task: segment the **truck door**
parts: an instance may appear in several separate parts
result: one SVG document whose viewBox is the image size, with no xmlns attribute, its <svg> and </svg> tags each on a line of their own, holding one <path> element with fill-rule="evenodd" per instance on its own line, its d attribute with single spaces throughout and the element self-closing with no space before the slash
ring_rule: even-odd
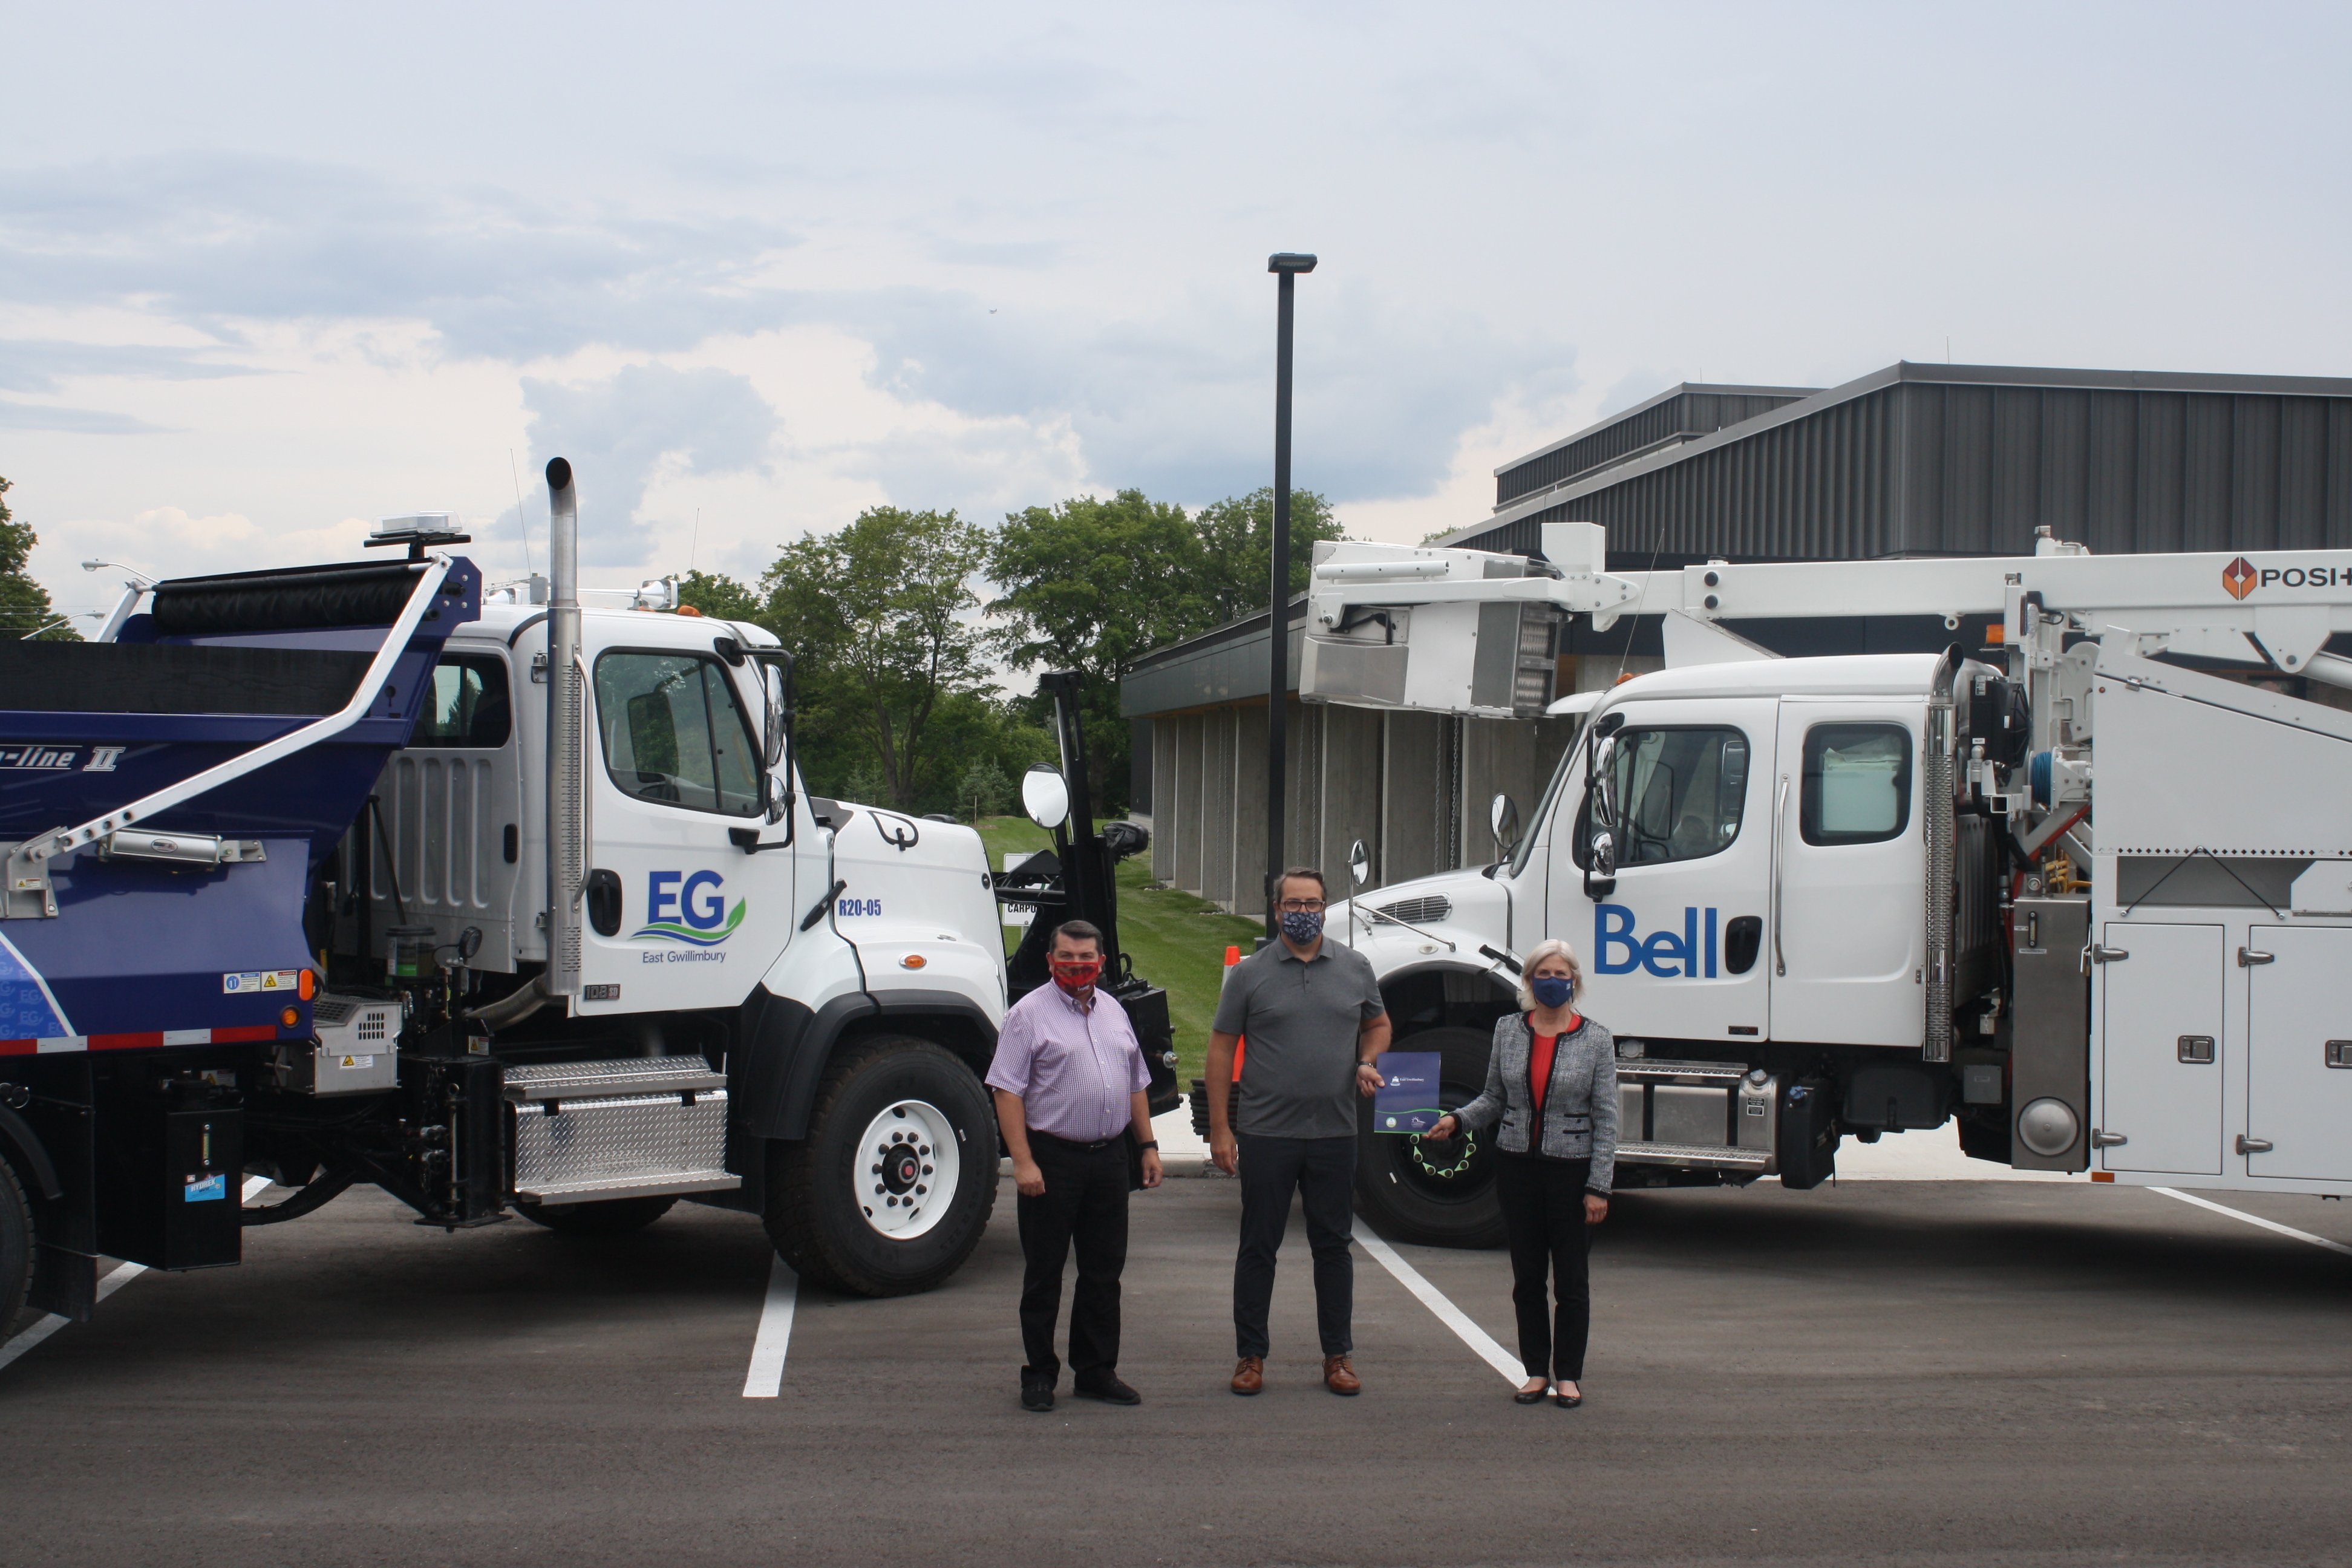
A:
<svg viewBox="0 0 2352 1568">
<path fill-rule="evenodd" d="M 1551 875 L 1552 933 L 1566 937 L 1583 957 L 1591 1013 L 1622 1037 L 1757 1043 L 1770 1035 L 1769 971 L 1759 955 L 1770 868 L 1769 795 L 1777 699 L 1622 704 L 1622 725 L 1608 739 L 1606 756 L 1617 809 L 1615 887 L 1596 901 L 1582 892 L 1592 830 L 1590 792 L 1556 808 L 1575 817 L 1566 857 Z"/>
<path fill-rule="evenodd" d="M 2352 930 L 2256 926 L 2249 931 L 2249 953 L 2268 953 L 2271 960 L 2249 964 L 2247 1172 L 2252 1176 L 2352 1182 L 2352 1005 L 2347 1005 L 2347 976 L 2352 974 Z"/>
<path fill-rule="evenodd" d="M 2221 925 L 2108 921 L 2100 939 L 2110 958 L 2099 965 L 2102 1007 L 2098 1142 L 2121 1139 L 2095 1152 L 2102 1169 L 2181 1174 L 2219 1174 L 2221 1169 L 2223 1074 L 2234 1053 L 2224 1022 L 2225 932 Z"/>
<path fill-rule="evenodd" d="M 791 822 L 767 822 L 754 721 L 758 674 L 750 663 L 735 668 L 712 652 L 632 645 L 622 638 L 628 627 L 590 620 L 583 631 L 592 692 L 588 891 L 579 1012 L 630 1013 L 736 1005 L 747 995 L 790 939 L 794 926 L 794 851 L 748 853 L 731 836 L 750 831 L 757 843 L 783 840 Z"/>
<path fill-rule="evenodd" d="M 1781 706 L 1771 809 L 1779 855 L 1764 964 L 1771 972 L 1773 1037 L 1811 1043 L 1919 1047 L 1924 1037 L 1925 858 L 1916 763 L 1924 706 L 1896 702 L 1790 702 Z"/>
</svg>

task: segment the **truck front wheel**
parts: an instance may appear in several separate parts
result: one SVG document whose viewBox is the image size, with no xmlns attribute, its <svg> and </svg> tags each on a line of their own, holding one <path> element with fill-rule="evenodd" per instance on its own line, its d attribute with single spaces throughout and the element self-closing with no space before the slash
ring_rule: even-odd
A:
<svg viewBox="0 0 2352 1568">
<path fill-rule="evenodd" d="M 11 1337 L 16 1321 L 24 1309 L 29 1289 L 34 1255 L 34 1229 L 26 1195 L 7 1161 L 0 1158 L 0 1342 Z"/>
<path fill-rule="evenodd" d="M 998 1139 L 989 1096 L 970 1068 L 936 1044 L 907 1037 L 881 1036 L 862 1040 L 839 1053 L 821 1079 L 806 1138 L 772 1146 L 765 1223 L 777 1252 L 803 1279 L 875 1298 L 922 1291 L 942 1283 L 971 1255 L 989 1220 L 998 1187 Z"/>
<path fill-rule="evenodd" d="M 1494 1184 L 1494 1152 L 1489 1136 L 1459 1137 L 1443 1143 L 1373 1130 L 1372 1100 L 1360 1100 L 1360 1149 L 1356 1189 L 1359 1210 L 1384 1237 L 1413 1244 L 1463 1247 L 1493 1247 L 1504 1241 L 1503 1221 Z M 1466 1027 L 1444 1027 L 1418 1033 L 1393 1044 L 1397 1051 L 1440 1053 L 1442 1057 L 1440 1106 L 1449 1111 L 1475 1099 L 1485 1085 L 1492 1034 Z"/>
</svg>

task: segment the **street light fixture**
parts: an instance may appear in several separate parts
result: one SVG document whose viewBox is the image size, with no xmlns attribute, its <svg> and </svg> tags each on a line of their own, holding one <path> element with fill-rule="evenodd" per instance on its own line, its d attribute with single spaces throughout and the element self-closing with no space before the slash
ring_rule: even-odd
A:
<svg viewBox="0 0 2352 1568">
<path fill-rule="evenodd" d="M 1270 651 L 1267 737 L 1268 805 L 1266 832 L 1265 926 L 1269 942 L 1279 934 L 1280 874 L 1285 866 L 1285 815 L 1286 775 L 1287 625 L 1293 359 L 1296 278 L 1315 268 L 1318 258 L 1306 253 L 1276 253 L 1268 258 L 1267 269 L 1278 278 L 1274 489 L 1271 547 L 1268 639 Z"/>
</svg>

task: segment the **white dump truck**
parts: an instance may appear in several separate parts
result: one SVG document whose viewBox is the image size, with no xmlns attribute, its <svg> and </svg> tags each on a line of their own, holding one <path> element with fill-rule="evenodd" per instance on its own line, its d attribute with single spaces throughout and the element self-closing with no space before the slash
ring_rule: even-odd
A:
<svg viewBox="0 0 2352 1568">
<path fill-rule="evenodd" d="M 1539 556 L 1349 543 L 1318 545 L 1299 685 L 1305 700 L 1492 718 L 1575 715 L 1583 721 L 1530 816 L 1496 798 L 1496 863 L 1356 894 L 1330 923 L 1375 962 L 1406 1048 L 1442 1051 L 1448 1106 L 1477 1092 L 1493 1018 L 1510 1006 L 1518 954 L 1548 935 L 1571 942 L 1589 978 L 1587 1007 L 1618 1037 L 1623 1113 L 1620 1185 L 1823 1181 L 1841 1142 L 1957 1123 L 1968 1155 L 2021 1169 L 2090 1173 L 2093 1181 L 2336 1194 L 2352 1192 L 2352 713 L 2308 695 L 2352 680 L 2328 637 L 2352 629 L 2352 552 L 2098 556 L 2045 536 L 2032 557 L 1692 567 L 1653 574 L 1610 574 L 1599 525 L 1548 523 Z M 1499 1235 L 1485 1147 L 1368 1137 L 1360 1198 L 1396 1235 L 1479 1244 Z M 1928 654 L 1780 658 L 1723 623 L 1864 614 L 1999 617 L 1990 646 Z M 1661 615 L 1666 668 L 1559 699 L 1549 689 L 1558 626 L 1579 615 L 1599 629 L 1630 614 Z"/>
<path fill-rule="evenodd" d="M 1107 931 L 1110 979 L 1147 1044 L 1158 1110 L 1176 1104 L 1165 995 L 1135 977 L 1118 952 L 1111 863 L 1144 846 L 1140 828 L 1092 823 L 1070 676 L 1052 673 L 1066 770 L 1038 769 L 1025 791 L 1058 847 L 1015 875 L 993 874 L 972 828 L 806 794 L 793 763 L 792 658 L 766 631 L 683 612 L 661 584 L 583 611 L 575 582 L 576 504 L 569 464 L 550 464 L 552 584 L 488 595 L 444 513 L 390 520 L 374 539 L 400 558 L 132 584 L 98 641 L 0 647 L 0 1326 L 26 1300 L 70 1318 L 89 1314 L 100 1255 L 174 1269 L 237 1262 L 244 1228 L 300 1217 L 356 1184 L 373 1184 L 453 1231 L 520 1215 L 558 1230 L 612 1235 L 652 1223 L 681 1198 L 751 1212 L 803 1277 L 868 1295 L 922 1289 L 949 1276 L 976 1245 L 998 1191 L 999 1137 L 982 1078 L 1007 1003 L 1044 979 L 1044 920 L 1007 969 L 999 896 L 1091 920 Z M 248 1171 L 294 1190 L 266 1208 L 238 1202 Z"/>
</svg>

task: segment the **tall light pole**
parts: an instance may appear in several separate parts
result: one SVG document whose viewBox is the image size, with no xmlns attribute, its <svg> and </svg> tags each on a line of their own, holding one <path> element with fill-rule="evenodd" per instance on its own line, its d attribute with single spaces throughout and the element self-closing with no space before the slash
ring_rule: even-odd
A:
<svg viewBox="0 0 2352 1568">
<path fill-rule="evenodd" d="M 1313 254 L 1278 253 L 1269 257 L 1268 270 L 1278 277 L 1278 297 L 1275 426 L 1275 470 L 1272 524 L 1268 637 L 1270 652 L 1267 738 L 1268 804 L 1266 827 L 1265 924 L 1269 941 L 1279 935 L 1279 876 L 1285 866 L 1287 627 L 1293 358 L 1296 278 L 1314 269 L 1318 259 Z"/>
</svg>

